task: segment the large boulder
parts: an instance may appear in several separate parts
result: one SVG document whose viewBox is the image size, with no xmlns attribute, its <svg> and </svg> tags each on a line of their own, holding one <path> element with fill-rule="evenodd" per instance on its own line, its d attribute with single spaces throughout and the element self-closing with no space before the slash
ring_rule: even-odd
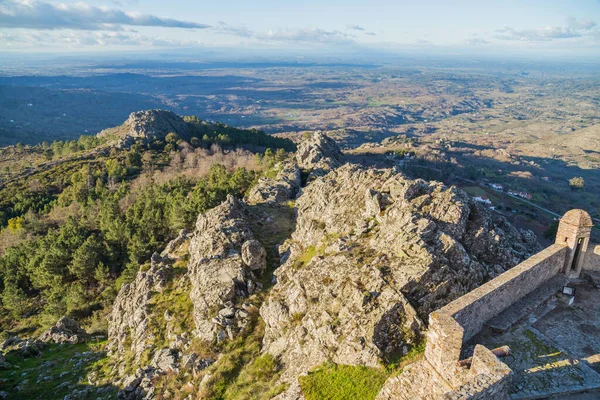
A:
<svg viewBox="0 0 600 400">
<path fill-rule="evenodd" d="M 314 176 L 320 176 L 331 170 L 340 166 L 344 161 L 344 157 L 339 147 L 335 141 L 320 131 L 316 131 L 299 145 L 295 156 L 299 167 L 306 170 L 312 171 Z"/>
<path fill-rule="evenodd" d="M 297 164 L 293 162 L 286 162 L 278 164 L 274 167 L 278 172 L 275 178 L 260 178 L 259 182 L 250 190 L 248 197 L 248 202 L 253 203 L 279 203 L 287 201 L 294 198 L 298 192 L 301 186 L 301 172 Z"/>
<path fill-rule="evenodd" d="M 249 314 L 244 309 L 234 306 L 255 292 L 260 285 L 254 271 L 264 268 L 266 252 L 259 242 L 255 240 L 249 224 L 249 216 L 243 203 L 232 196 L 228 196 L 227 200 L 220 205 L 199 216 L 190 244 L 190 259 L 188 269 L 188 274 L 191 285 L 190 298 L 194 306 L 195 333 L 198 338 L 208 341 L 232 338 L 247 325 Z"/>
<path fill-rule="evenodd" d="M 63 343 L 72 343 L 74 344 L 83 342 L 89 339 L 89 335 L 82 329 L 76 321 L 64 316 L 58 320 L 56 324 L 47 331 L 42 334 L 39 338 L 40 341 L 45 342 L 50 342 L 62 344 Z"/>
<path fill-rule="evenodd" d="M 109 343 L 108 348 L 110 352 L 122 357 L 127 351 L 133 354 L 136 361 L 140 359 L 141 355 L 147 347 L 151 339 L 148 326 L 151 311 L 150 302 L 153 292 L 162 292 L 166 283 L 168 272 L 171 268 L 170 264 L 163 262 L 161 256 L 156 253 L 152 256 L 150 268 L 146 270 L 140 270 L 132 282 L 122 286 L 114 302 L 111 313 L 108 317 L 108 329 Z"/>
</svg>

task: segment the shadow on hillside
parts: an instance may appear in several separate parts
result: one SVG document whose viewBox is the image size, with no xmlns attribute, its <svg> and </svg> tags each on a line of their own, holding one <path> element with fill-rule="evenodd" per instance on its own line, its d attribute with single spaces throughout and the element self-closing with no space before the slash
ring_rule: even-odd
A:
<svg viewBox="0 0 600 400">
<path fill-rule="evenodd" d="M 290 237 L 296 228 L 296 217 L 292 203 L 281 204 L 264 204 L 248 205 L 248 210 L 252 214 L 251 223 L 251 228 L 256 237 L 267 251 L 267 270 L 264 274 L 261 280 L 265 288 L 272 285 L 273 272 L 280 266 L 280 256 L 277 247 Z"/>
</svg>

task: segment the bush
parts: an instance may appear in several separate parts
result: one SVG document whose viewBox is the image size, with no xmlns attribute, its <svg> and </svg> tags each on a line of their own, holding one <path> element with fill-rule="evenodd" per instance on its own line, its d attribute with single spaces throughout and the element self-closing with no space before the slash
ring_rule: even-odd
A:
<svg viewBox="0 0 600 400">
<path fill-rule="evenodd" d="M 570 178 L 569 183 L 571 190 L 580 190 L 584 189 L 585 185 L 585 182 L 583 178 L 581 177 L 575 177 L 571 179 Z"/>
</svg>

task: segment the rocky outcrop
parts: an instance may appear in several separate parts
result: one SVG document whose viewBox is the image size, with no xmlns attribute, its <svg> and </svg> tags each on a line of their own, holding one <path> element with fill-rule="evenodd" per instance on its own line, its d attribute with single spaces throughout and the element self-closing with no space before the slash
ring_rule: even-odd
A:
<svg viewBox="0 0 600 400">
<path fill-rule="evenodd" d="M 183 244 L 191 238 L 191 232 L 187 229 L 182 229 L 179 233 L 177 237 L 169 242 L 161 254 L 162 258 L 167 257 L 171 259 L 178 259 L 180 255 L 177 251 Z"/>
<path fill-rule="evenodd" d="M 159 110 L 145 110 L 131 113 L 128 119 L 121 126 L 104 130 L 98 134 L 98 137 L 105 137 L 109 138 L 114 137 L 118 140 L 118 147 L 129 147 L 135 140 L 140 139 L 145 143 L 149 143 L 156 140 L 164 140 L 168 133 L 172 132 L 178 135 L 181 139 L 189 140 L 190 136 L 190 130 L 186 122 L 180 117 L 171 111 Z"/>
<path fill-rule="evenodd" d="M 260 178 L 259 182 L 250 190 L 247 201 L 250 203 L 280 203 L 295 198 L 301 186 L 301 171 L 296 163 L 288 161 L 277 165 L 274 168 L 279 171 L 275 178 Z"/>
<path fill-rule="evenodd" d="M 297 201 L 297 226 L 292 238 L 281 250 L 287 260 L 276 272 L 277 283 L 259 311 L 265 322 L 264 350 L 279 357 L 284 365 L 283 380 L 294 381 L 298 374 L 329 360 L 339 363 L 378 366 L 381 360 L 395 354 L 405 352 L 417 338 L 423 325 L 420 317 L 445 304 L 528 257 L 536 250 L 535 237 L 530 233 L 517 230 L 504 219 L 473 202 L 459 189 L 446 187 L 440 183 L 406 179 L 394 169 L 367 169 L 357 166 L 345 165 L 317 179 L 306 187 Z"/>
<path fill-rule="evenodd" d="M 190 297 L 194 306 L 194 319 L 196 327 L 196 336 L 206 341 L 231 339 L 248 324 L 249 312 L 238 305 L 260 287 L 254 271 L 265 268 L 265 250 L 259 242 L 255 240 L 248 222 L 249 217 L 241 202 L 230 195 L 225 202 L 211 210 L 199 216 L 190 246 L 190 260 L 188 268 L 188 274 L 191 285 Z"/>
<path fill-rule="evenodd" d="M 108 318 L 109 351 L 122 356 L 127 351 L 132 352 L 135 360 L 139 360 L 148 343 L 149 335 L 148 327 L 150 311 L 150 300 L 153 292 L 161 292 L 166 282 L 168 270 L 172 267 L 168 263 L 164 263 L 162 257 L 156 253 L 152 256 L 150 268 L 146 270 L 140 270 L 133 282 L 122 286 L 113 305 L 112 311 Z"/>
<path fill-rule="evenodd" d="M 344 157 L 339 147 L 334 140 L 330 138 L 320 131 L 315 131 L 309 138 L 305 140 L 299 145 L 295 156 L 299 167 L 303 169 L 311 171 L 314 176 L 321 176 L 331 170 L 340 166 L 344 161 Z"/>
<path fill-rule="evenodd" d="M 39 340 L 43 342 L 49 342 L 61 344 L 66 343 L 70 343 L 75 344 L 84 342 L 89 339 L 89 335 L 81 328 L 77 322 L 67 317 L 62 317 L 54 326 L 40 336 Z"/>
</svg>

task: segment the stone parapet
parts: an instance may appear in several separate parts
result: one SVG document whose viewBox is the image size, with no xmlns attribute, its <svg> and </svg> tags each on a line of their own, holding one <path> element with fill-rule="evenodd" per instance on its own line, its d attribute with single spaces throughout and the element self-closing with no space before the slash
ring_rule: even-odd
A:
<svg viewBox="0 0 600 400">
<path fill-rule="evenodd" d="M 523 297 L 539 287 L 543 283 L 560 272 L 567 252 L 567 246 L 563 244 L 555 244 L 538 253 L 527 260 L 476 289 L 448 304 L 440 310 L 452 316 L 464 330 L 463 343 L 478 333 L 486 322 Z"/>
</svg>

